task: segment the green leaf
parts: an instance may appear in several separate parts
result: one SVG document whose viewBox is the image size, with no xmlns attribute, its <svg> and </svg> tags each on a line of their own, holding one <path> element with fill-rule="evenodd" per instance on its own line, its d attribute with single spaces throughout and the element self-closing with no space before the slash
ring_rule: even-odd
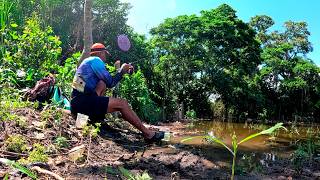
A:
<svg viewBox="0 0 320 180">
<path fill-rule="evenodd" d="M 221 145 L 227 149 L 233 156 L 234 154 L 234 152 L 223 142 L 217 138 L 212 136 L 206 136 L 206 138 L 210 140 L 215 142 L 216 143 Z"/>
<path fill-rule="evenodd" d="M 27 73 L 26 80 L 29 81 L 33 80 L 35 70 L 33 69 L 28 69 Z"/>
<path fill-rule="evenodd" d="M 120 167 L 118 168 L 122 175 L 127 178 L 130 179 L 134 180 L 132 179 L 134 179 L 134 175 L 128 170 L 122 167 Z"/>
<path fill-rule="evenodd" d="M 232 155 L 233 153 L 233 152 L 227 145 L 217 138 L 213 136 L 207 135 L 209 136 L 197 136 L 186 138 L 181 141 L 181 143 L 192 140 L 192 139 L 200 137 L 204 138 L 208 140 L 210 140 L 216 143 L 221 145 L 227 149 Z"/>
<path fill-rule="evenodd" d="M 152 179 L 147 172 L 143 172 L 142 176 L 141 174 L 141 179 L 144 180 L 151 180 Z"/>
<path fill-rule="evenodd" d="M 9 180 L 9 174 L 6 174 L 4 178 L 4 180 Z"/>
<path fill-rule="evenodd" d="M 17 33 L 13 33 L 9 32 L 13 40 L 17 40 L 19 36 L 17 35 L 15 34 Z"/>
<path fill-rule="evenodd" d="M 18 170 L 23 173 L 27 175 L 31 178 L 33 179 L 37 179 L 37 175 L 34 173 L 29 169 L 16 162 L 12 161 L 8 159 L 2 158 L 0 158 L 0 162 L 1 162 Z"/>
<path fill-rule="evenodd" d="M 245 138 L 238 143 L 238 145 L 251 139 L 261 135 L 268 135 L 272 133 L 276 130 L 282 128 L 286 130 L 287 130 L 286 128 L 282 126 L 284 124 L 282 123 L 278 123 L 272 127 L 268 129 L 255 134 L 253 134 Z"/>
<path fill-rule="evenodd" d="M 19 26 L 18 25 L 14 23 L 10 25 L 12 26 L 11 27 L 15 28 Z"/>
<path fill-rule="evenodd" d="M 180 141 L 181 143 L 192 140 L 193 139 L 201 137 L 201 138 L 205 138 L 207 136 L 195 136 L 187 138 L 186 138 Z"/>
</svg>

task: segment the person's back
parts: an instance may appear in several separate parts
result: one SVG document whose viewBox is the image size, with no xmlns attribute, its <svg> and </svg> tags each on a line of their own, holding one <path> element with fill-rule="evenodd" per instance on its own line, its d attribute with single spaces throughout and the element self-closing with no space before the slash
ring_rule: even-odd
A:
<svg viewBox="0 0 320 180">
<path fill-rule="evenodd" d="M 93 56 L 83 60 L 83 61 L 80 65 L 76 71 L 76 76 L 80 76 L 85 82 L 85 92 L 88 93 L 93 93 L 95 90 L 96 86 L 100 79 L 98 77 L 94 72 L 93 68 L 99 66 L 99 60 L 102 64 L 103 63 L 101 59 L 97 57 Z"/>
<path fill-rule="evenodd" d="M 105 82 L 106 87 L 111 88 L 113 87 L 122 79 L 123 73 L 119 72 L 113 77 L 111 75 L 105 67 L 105 66 L 104 62 L 98 57 L 96 56 L 92 56 L 87 58 L 81 63 L 76 72 L 73 83 L 73 88 L 77 90 L 76 92 L 75 90 L 72 96 L 74 96 L 78 94 L 78 92 L 89 94 L 94 93 L 92 94 L 96 93 L 97 84 L 101 81 Z"/>
</svg>

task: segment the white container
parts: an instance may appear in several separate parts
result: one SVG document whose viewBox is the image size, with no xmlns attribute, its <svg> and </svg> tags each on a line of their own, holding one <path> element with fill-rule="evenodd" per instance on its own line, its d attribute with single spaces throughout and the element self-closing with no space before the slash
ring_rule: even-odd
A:
<svg viewBox="0 0 320 180">
<path fill-rule="evenodd" d="M 171 136 L 170 132 L 165 132 L 164 135 L 164 139 L 163 137 L 162 141 L 166 141 L 166 142 L 170 141 L 170 136 Z"/>
<path fill-rule="evenodd" d="M 87 125 L 89 118 L 89 116 L 79 113 L 77 113 L 76 126 L 77 129 L 81 129 L 85 126 Z"/>
</svg>

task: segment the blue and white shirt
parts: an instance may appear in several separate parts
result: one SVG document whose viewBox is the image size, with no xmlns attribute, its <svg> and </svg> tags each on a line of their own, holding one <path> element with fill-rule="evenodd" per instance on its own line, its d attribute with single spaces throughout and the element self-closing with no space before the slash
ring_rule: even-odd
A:
<svg viewBox="0 0 320 180">
<path fill-rule="evenodd" d="M 113 78 L 107 69 L 106 70 L 105 64 L 99 57 L 93 56 L 92 57 L 86 58 L 80 65 L 76 71 L 75 78 L 73 83 L 73 85 L 79 76 L 84 82 L 83 92 L 86 93 L 91 93 L 95 92 L 95 91 L 97 84 L 100 80 L 104 81 L 107 87 L 110 88 L 114 87 L 122 78 L 123 74 L 118 72 Z M 78 87 L 76 89 L 79 91 Z"/>
</svg>

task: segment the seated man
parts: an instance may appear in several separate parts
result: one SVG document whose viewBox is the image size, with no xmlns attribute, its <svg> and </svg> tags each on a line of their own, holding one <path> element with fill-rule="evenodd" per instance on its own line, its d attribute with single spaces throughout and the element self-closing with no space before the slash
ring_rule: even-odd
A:
<svg viewBox="0 0 320 180">
<path fill-rule="evenodd" d="M 84 59 L 77 69 L 72 85 L 73 89 L 72 94 L 71 107 L 71 111 L 73 115 L 81 113 L 89 116 L 90 122 L 98 122 L 104 119 L 106 113 L 111 113 L 116 111 L 120 111 L 124 119 L 142 132 L 144 137 L 147 142 L 154 142 L 159 141 L 164 138 L 164 132 L 157 132 L 150 130 L 144 126 L 139 118 L 136 114 L 130 107 L 127 101 L 123 99 L 110 97 L 105 97 L 104 94 L 106 87 L 111 88 L 115 86 L 122 78 L 123 75 L 133 70 L 131 64 L 124 63 L 114 77 L 112 77 L 106 68 L 104 63 L 109 59 L 110 55 L 103 44 L 97 43 L 91 47 L 90 57 Z"/>
</svg>

